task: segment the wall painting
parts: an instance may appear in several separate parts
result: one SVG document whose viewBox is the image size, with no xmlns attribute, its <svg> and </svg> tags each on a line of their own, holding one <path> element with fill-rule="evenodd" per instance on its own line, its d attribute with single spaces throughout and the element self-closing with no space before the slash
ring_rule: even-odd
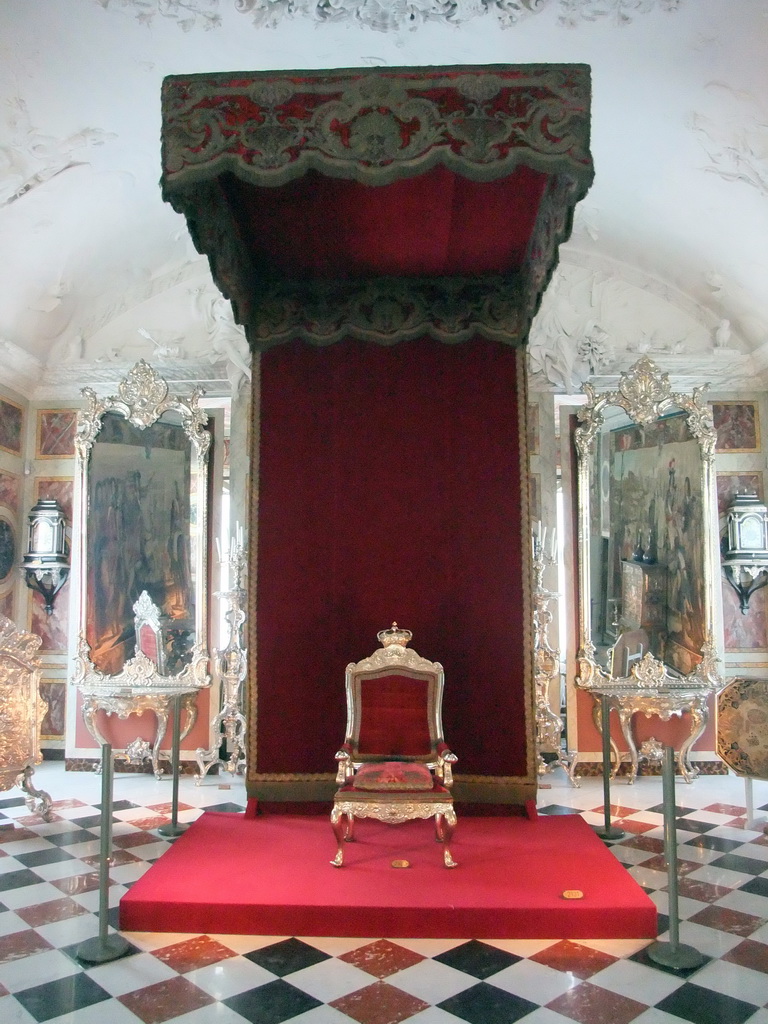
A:
<svg viewBox="0 0 768 1024">
<path fill-rule="evenodd" d="M 734 402 L 724 402 L 720 403 L 712 403 L 713 422 L 717 432 L 716 451 L 734 453 L 756 452 L 760 450 L 760 434 L 758 410 L 756 403 Z"/>
<path fill-rule="evenodd" d="M 65 681 L 53 680 L 55 681 L 41 681 L 40 692 L 47 705 L 47 710 L 42 720 L 40 734 L 41 740 L 60 740 L 64 738 L 66 719 L 66 691 L 67 685 Z"/>
<path fill-rule="evenodd" d="M 23 413 L 20 406 L 6 398 L 0 398 L 0 449 L 14 455 L 21 455 Z"/>
<path fill-rule="evenodd" d="M 0 506 L 5 506 L 13 512 L 18 515 L 20 504 L 21 478 L 16 474 L 10 473 L 6 471 L 0 471 Z"/>
<path fill-rule="evenodd" d="M 75 454 L 74 445 L 77 414 L 75 410 L 59 409 L 55 410 L 39 410 L 37 416 L 36 457 L 43 459 L 73 458 Z"/>
<path fill-rule="evenodd" d="M 673 668 L 687 675 L 700 660 L 705 620 L 702 460 L 700 444 L 690 435 L 686 414 L 675 414 L 644 426 L 634 424 L 611 431 L 609 436 L 611 477 L 610 496 L 611 548 L 609 555 L 609 599 L 621 598 L 623 562 L 639 561 L 650 567 L 658 566 L 661 579 L 656 585 L 664 588 L 664 621 L 658 637 L 664 643 L 659 657 Z"/>
</svg>

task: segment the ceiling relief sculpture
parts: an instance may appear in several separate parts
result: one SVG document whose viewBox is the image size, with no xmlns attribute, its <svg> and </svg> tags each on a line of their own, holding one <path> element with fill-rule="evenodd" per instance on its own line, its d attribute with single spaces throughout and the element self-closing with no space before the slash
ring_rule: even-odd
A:
<svg viewBox="0 0 768 1024">
<path fill-rule="evenodd" d="M 133 12 L 137 21 L 150 27 L 156 17 L 172 20 L 185 32 L 198 27 L 208 30 L 215 29 L 221 26 L 220 0 L 93 0 L 104 9 L 127 9 Z"/>
<path fill-rule="evenodd" d="M 704 169 L 729 182 L 740 182 L 755 188 L 762 196 L 768 196 L 768 106 L 759 104 L 753 95 L 735 90 L 721 83 L 710 83 L 707 88 L 708 104 L 707 113 L 695 112 L 689 116 L 688 124 L 699 140 L 708 158 Z"/>
<path fill-rule="evenodd" d="M 150 26 L 156 17 L 173 20 L 185 33 L 198 27 L 208 31 L 222 26 L 222 12 L 229 5 L 232 10 L 250 17 L 255 28 L 275 28 L 285 20 L 299 17 L 313 20 L 318 25 L 353 24 L 385 33 L 413 30 L 429 22 L 457 27 L 481 16 L 493 16 L 501 28 L 509 28 L 531 16 L 550 8 L 557 11 L 559 24 L 572 29 L 581 23 L 608 20 L 620 26 L 628 24 L 636 17 L 657 10 L 676 11 L 684 0 L 93 0 L 103 8 L 131 10 L 140 23 Z"/>
<path fill-rule="evenodd" d="M 634 356 L 660 356 L 676 375 L 688 375 L 695 355 L 695 366 L 721 387 L 748 385 L 754 369 L 741 336 L 728 319 L 721 319 L 669 288 L 662 289 L 651 279 L 626 281 L 608 266 L 586 266 L 583 254 L 567 251 L 554 274 L 532 326 L 528 346 L 532 389 L 575 393 L 587 380 L 614 375 Z"/>
<path fill-rule="evenodd" d="M 560 316 L 567 331 L 556 330 L 557 347 L 545 354 L 538 341 L 536 387 L 578 386 L 584 372 L 614 374 L 645 351 L 676 373 L 701 366 L 700 380 L 765 388 L 768 381 L 768 259 L 765 197 L 768 193 L 767 21 L 764 0 L 731 3 L 638 0 L 183 0 L 4 0 L 0 4 L 0 261 L 0 330 L 6 385 L 26 395 L 77 398 L 83 381 L 106 381 L 113 364 L 124 374 L 137 359 L 158 360 L 176 381 L 200 374 L 210 392 L 247 368 L 242 329 L 197 306 L 197 288 L 214 289 L 207 258 L 193 247 L 185 219 L 160 202 L 157 103 L 163 76 L 188 70 L 378 66 L 380 74 L 402 65 L 487 66 L 509 59 L 509 43 L 524 40 L 524 51 L 554 62 L 574 58 L 574 41 L 592 70 L 591 149 L 600 163 L 588 195 L 576 205 L 572 239 L 560 249 L 560 266 L 569 279 L 577 265 L 614 299 L 596 305 L 590 288 L 576 287 Z M 400 302 L 355 304 L 355 314 L 372 323 L 417 318 L 425 294 L 408 310 Z M 270 279 L 261 294 L 275 320 L 291 330 L 291 290 Z M 325 282 L 320 282 L 304 325 L 327 337 L 333 326 L 323 312 Z M 461 322 L 455 293 L 439 296 L 445 324 Z M 280 122 L 271 112 L 261 129 L 265 140 Z M 375 124 L 370 120 L 356 126 L 371 142 Z M 464 312 L 473 316 L 471 296 L 465 288 Z M 477 128 L 494 118 L 467 118 Z"/>
<path fill-rule="evenodd" d="M 57 137 L 41 132 L 32 122 L 25 102 L 20 96 L 14 96 L 7 102 L 6 129 L 7 133 L 0 147 L 0 206 L 6 206 L 18 200 L 31 191 L 65 171 L 88 162 L 86 154 L 90 147 L 104 144 L 107 140 L 114 139 L 115 135 L 96 128 L 84 128 L 65 137 Z"/>
</svg>

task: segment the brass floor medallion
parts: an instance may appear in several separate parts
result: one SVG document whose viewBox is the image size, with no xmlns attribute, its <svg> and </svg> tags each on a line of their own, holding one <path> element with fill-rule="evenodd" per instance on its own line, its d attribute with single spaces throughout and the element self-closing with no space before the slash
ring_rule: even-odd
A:
<svg viewBox="0 0 768 1024">
<path fill-rule="evenodd" d="M 406 868 L 410 867 L 410 862 L 407 860 L 401 859 L 397 859 L 392 861 L 391 866 L 394 868 Z"/>
</svg>

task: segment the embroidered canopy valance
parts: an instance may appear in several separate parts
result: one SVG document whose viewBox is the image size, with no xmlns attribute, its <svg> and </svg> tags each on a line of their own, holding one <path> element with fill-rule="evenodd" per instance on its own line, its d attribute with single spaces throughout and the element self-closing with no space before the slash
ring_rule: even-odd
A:
<svg viewBox="0 0 768 1024">
<path fill-rule="evenodd" d="M 351 336 L 386 343 L 428 335 L 453 343 L 479 335 L 514 344 L 522 343 L 556 262 L 559 244 L 570 235 L 574 204 L 586 194 L 594 175 L 589 148 L 590 78 L 584 65 L 488 66 L 205 74 L 167 77 L 163 85 L 163 197 L 186 217 L 195 245 L 208 256 L 215 282 L 227 297 L 255 350 L 297 337 L 322 345 Z"/>
</svg>

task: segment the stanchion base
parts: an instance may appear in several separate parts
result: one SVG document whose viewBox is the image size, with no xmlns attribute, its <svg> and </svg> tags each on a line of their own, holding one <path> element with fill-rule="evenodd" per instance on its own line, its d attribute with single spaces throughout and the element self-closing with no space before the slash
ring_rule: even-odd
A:
<svg viewBox="0 0 768 1024">
<path fill-rule="evenodd" d="M 175 838 L 183 834 L 189 827 L 189 825 L 185 823 L 176 823 L 178 824 L 169 823 L 169 824 L 160 826 L 156 831 L 165 838 Z"/>
<path fill-rule="evenodd" d="M 691 969 L 703 965 L 706 961 L 704 955 L 690 945 L 679 943 L 674 946 L 671 942 L 657 941 L 647 947 L 646 952 L 649 958 L 660 965 L 680 969 Z"/>
<path fill-rule="evenodd" d="M 121 957 L 128 953 L 131 947 L 128 941 L 118 934 L 111 934 L 102 938 L 97 936 L 83 942 L 76 948 L 76 958 L 92 963 L 105 963 Z"/>
<path fill-rule="evenodd" d="M 624 838 L 626 834 L 624 830 L 610 825 L 608 828 L 601 827 L 599 828 L 595 827 L 596 834 L 600 839 L 607 840 L 616 840 Z"/>
</svg>

